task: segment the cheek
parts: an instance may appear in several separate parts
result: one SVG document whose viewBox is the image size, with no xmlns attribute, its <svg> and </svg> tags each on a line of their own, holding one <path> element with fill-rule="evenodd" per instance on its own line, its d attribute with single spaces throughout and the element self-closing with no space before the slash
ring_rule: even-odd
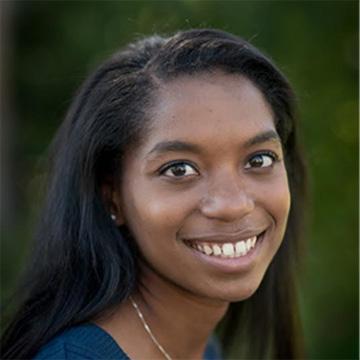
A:
<svg viewBox="0 0 360 360">
<path fill-rule="evenodd" d="M 277 232 L 279 235 L 281 241 L 285 233 L 291 202 L 291 197 L 289 189 L 288 182 L 285 170 L 284 169 L 283 175 L 273 182 L 271 189 L 268 193 L 268 200 L 267 204 L 268 212 L 272 214 L 276 225 Z"/>
<path fill-rule="evenodd" d="M 286 226 L 288 216 L 290 208 L 291 200 L 286 171 L 284 168 L 281 168 L 276 175 L 269 179 L 264 179 L 264 181 L 261 185 L 257 184 L 252 190 L 258 206 L 267 212 L 272 218 L 278 228 L 283 231 Z"/>
<path fill-rule="evenodd" d="M 286 224 L 290 209 L 291 203 L 291 197 L 288 182 L 286 171 L 284 170 L 281 178 L 274 187 L 273 191 L 275 198 L 273 201 L 274 203 L 274 208 L 276 204 L 276 208 L 274 210 L 278 215 L 279 221 L 283 222 Z"/>
<path fill-rule="evenodd" d="M 190 214 L 196 209 L 196 198 L 192 191 L 178 191 L 175 189 L 169 190 L 166 185 L 161 187 L 153 186 L 145 181 L 143 184 L 137 184 L 136 190 L 132 188 L 124 189 L 123 193 L 124 205 L 124 214 L 132 230 L 140 242 L 148 238 L 155 239 L 159 242 L 175 237 L 177 232 Z"/>
</svg>

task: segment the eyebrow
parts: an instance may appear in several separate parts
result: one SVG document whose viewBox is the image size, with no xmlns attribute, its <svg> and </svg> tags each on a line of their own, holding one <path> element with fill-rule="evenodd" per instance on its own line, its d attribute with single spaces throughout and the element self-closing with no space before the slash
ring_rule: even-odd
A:
<svg viewBox="0 0 360 360">
<path fill-rule="evenodd" d="M 159 154 L 169 152 L 190 152 L 198 154 L 202 153 L 202 149 L 200 146 L 193 143 L 185 142 L 177 140 L 171 141 L 165 141 L 157 143 L 148 154 L 147 156 L 154 153 Z M 277 142 L 281 144 L 280 138 L 276 131 L 272 130 L 267 130 L 269 131 L 262 132 L 247 140 L 243 145 L 244 148 L 247 148 L 267 142 L 272 141 Z"/>
<path fill-rule="evenodd" d="M 266 142 L 272 141 L 277 142 L 281 145 L 281 140 L 279 136 L 276 131 L 272 130 L 269 130 L 258 134 L 245 142 L 244 147 L 246 148 Z"/>
</svg>

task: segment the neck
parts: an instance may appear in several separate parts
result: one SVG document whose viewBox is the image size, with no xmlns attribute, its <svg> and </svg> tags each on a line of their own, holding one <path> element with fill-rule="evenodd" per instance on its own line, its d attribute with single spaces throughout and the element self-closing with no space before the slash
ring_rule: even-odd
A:
<svg viewBox="0 0 360 360">
<path fill-rule="evenodd" d="M 134 295 L 134 299 L 138 304 L 147 322 L 155 336 L 160 343 L 172 357 L 191 358 L 201 358 L 208 340 L 216 326 L 226 313 L 229 304 L 228 302 L 201 297 L 181 288 L 158 275 L 158 274 L 150 268 L 143 269 L 140 284 L 137 291 Z"/>
<path fill-rule="evenodd" d="M 138 288 L 132 295 L 147 323 L 156 339 L 172 358 L 202 359 L 209 337 L 225 314 L 229 306 L 228 302 L 201 297 L 181 288 L 160 276 L 154 270 L 143 266 Z M 145 353 L 148 357 L 160 358 L 161 354 L 145 329 L 129 299 L 123 303 L 108 316 L 97 319 L 96 323 L 106 330 L 114 339 L 128 354 L 130 358 L 137 359 L 144 358 Z"/>
</svg>

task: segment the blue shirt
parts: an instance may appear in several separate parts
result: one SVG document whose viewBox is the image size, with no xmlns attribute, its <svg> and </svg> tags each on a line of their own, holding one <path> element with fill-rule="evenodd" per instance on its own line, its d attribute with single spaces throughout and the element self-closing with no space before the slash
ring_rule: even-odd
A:
<svg viewBox="0 0 360 360">
<path fill-rule="evenodd" d="M 73 360 L 96 359 L 129 360 L 130 359 L 109 334 L 98 326 L 94 324 L 86 324 L 70 328 L 57 336 L 44 345 L 36 355 L 34 360 L 55 360 L 66 359 Z M 217 360 L 221 359 L 219 345 L 214 338 L 211 338 L 206 348 L 204 356 L 204 360 Z"/>
</svg>

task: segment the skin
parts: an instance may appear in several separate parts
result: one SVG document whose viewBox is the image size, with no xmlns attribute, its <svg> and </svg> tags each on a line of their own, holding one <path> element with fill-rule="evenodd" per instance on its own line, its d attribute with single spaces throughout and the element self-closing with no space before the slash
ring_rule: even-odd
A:
<svg viewBox="0 0 360 360">
<path fill-rule="evenodd" d="M 152 115 L 153 120 L 151 131 L 137 149 L 125 155 L 122 181 L 111 189 L 112 197 L 112 209 L 118 225 L 126 224 L 132 233 L 142 255 L 140 262 L 141 273 L 138 290 L 133 295 L 157 339 L 173 358 L 202 358 L 208 338 L 227 311 L 230 302 L 239 301 L 249 298 L 258 288 L 268 267 L 281 244 L 285 232 L 290 205 L 290 196 L 281 143 L 277 138 L 272 111 L 262 94 L 249 80 L 239 76 L 216 73 L 210 76 L 183 77 L 164 85 L 159 94 L 159 98 Z M 242 240 L 265 230 L 265 234 L 257 255 L 246 269 L 223 271 L 198 257 L 195 250 L 187 246 L 183 240 L 187 239 L 231 236 L 237 232 Z M 148 358 L 162 358 L 161 354 L 146 332 L 130 303 L 126 301 L 109 316 L 98 322 L 133 359 Z M 159 151 L 159 143 L 175 140 L 196 145 L 199 151 L 180 149 Z M 181 160 L 177 167 L 163 168 L 170 162 Z M 277 159 L 273 161 L 268 152 L 272 152 Z M 258 136 L 271 133 L 272 137 Z"/>
</svg>

